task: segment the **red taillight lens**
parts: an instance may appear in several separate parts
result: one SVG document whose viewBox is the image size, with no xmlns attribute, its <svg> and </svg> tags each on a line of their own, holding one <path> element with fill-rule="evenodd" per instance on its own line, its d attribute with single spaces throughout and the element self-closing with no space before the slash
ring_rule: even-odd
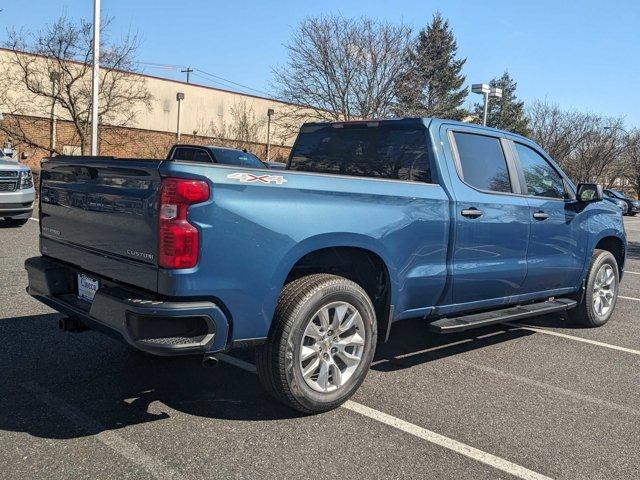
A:
<svg viewBox="0 0 640 480">
<path fill-rule="evenodd" d="M 162 182 L 160 194 L 159 223 L 159 266 L 166 268 L 191 268 L 197 264 L 199 248 L 199 230 L 187 221 L 187 212 L 190 205 L 208 200 L 210 193 L 208 184 L 204 181 L 175 178 L 165 178 Z"/>
</svg>

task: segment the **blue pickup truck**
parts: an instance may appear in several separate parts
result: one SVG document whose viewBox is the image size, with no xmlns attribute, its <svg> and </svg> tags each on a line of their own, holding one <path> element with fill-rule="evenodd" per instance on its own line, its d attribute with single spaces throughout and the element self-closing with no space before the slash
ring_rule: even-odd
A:
<svg viewBox="0 0 640 480">
<path fill-rule="evenodd" d="M 395 321 L 420 317 L 435 335 L 561 311 L 583 326 L 597 327 L 608 321 L 614 309 L 625 259 L 626 239 L 620 209 L 602 199 L 602 188 L 594 184 L 575 185 L 538 145 L 521 136 L 475 125 L 433 118 L 304 124 L 283 171 L 176 160 L 150 161 L 101 157 L 57 157 L 42 161 L 39 256 L 26 260 L 30 295 L 66 315 L 59 324 L 65 330 L 96 329 L 116 337 L 141 350 L 158 355 L 199 354 L 211 364 L 222 351 L 254 347 L 260 382 L 274 397 L 300 411 L 311 413 L 333 409 L 352 395 L 366 377 L 378 340 L 385 341 Z"/>
</svg>

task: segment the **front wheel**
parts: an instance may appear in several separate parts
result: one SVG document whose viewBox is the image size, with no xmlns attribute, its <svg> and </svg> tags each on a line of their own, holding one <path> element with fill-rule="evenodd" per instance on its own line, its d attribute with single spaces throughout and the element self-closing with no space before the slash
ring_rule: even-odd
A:
<svg viewBox="0 0 640 480">
<path fill-rule="evenodd" d="M 569 311 L 569 316 L 574 322 L 587 327 L 598 327 L 604 325 L 611 317 L 617 301 L 619 281 L 619 272 L 617 262 L 613 254 L 608 251 L 596 249 L 592 256 L 584 293 L 581 301 L 575 309 Z"/>
<path fill-rule="evenodd" d="M 369 369 L 375 350 L 377 334 L 375 310 L 366 292 L 357 284 L 345 278 L 327 274 L 314 274 L 296 280 L 288 284 L 281 293 L 273 320 L 269 341 L 257 350 L 256 359 L 258 374 L 263 387 L 278 400 L 303 413 L 317 413 L 336 408 L 350 397 L 362 383 Z"/>
</svg>

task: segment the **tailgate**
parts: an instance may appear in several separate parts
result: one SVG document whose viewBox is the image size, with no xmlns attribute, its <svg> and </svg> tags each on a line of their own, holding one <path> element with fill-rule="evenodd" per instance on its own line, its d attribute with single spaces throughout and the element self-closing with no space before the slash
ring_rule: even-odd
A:
<svg viewBox="0 0 640 480">
<path fill-rule="evenodd" d="M 151 290 L 155 290 L 157 286 L 157 256 L 158 196 L 161 180 L 158 169 L 161 162 L 93 157 L 57 157 L 43 162 L 41 177 L 41 204 L 40 217 L 42 253 L 76 265 L 83 270 Z"/>
</svg>

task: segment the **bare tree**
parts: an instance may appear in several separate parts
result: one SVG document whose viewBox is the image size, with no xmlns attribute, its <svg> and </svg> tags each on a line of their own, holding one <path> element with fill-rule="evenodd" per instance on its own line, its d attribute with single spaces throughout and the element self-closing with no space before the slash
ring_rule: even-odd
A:
<svg viewBox="0 0 640 480">
<path fill-rule="evenodd" d="M 628 180 L 638 198 L 640 198 L 640 130 L 634 130 L 625 135 L 625 148 L 622 156 L 623 170 L 622 177 Z"/>
<path fill-rule="evenodd" d="M 600 182 L 607 186 L 624 174 L 624 166 L 622 156 L 625 150 L 625 144 L 622 133 L 622 119 L 605 117 L 595 114 L 562 109 L 556 105 L 549 104 L 545 102 L 538 101 L 533 103 L 528 112 L 529 123 L 533 140 L 543 147 L 551 157 L 559 163 L 575 182 Z"/>
<path fill-rule="evenodd" d="M 92 33 L 91 24 L 83 20 L 74 22 L 63 16 L 34 35 L 23 30 L 9 32 L 9 37 L 5 45 L 10 51 L 0 66 L 4 74 L 0 81 L 0 103 L 9 119 L 0 126 L 0 129 L 18 141 L 33 147 L 50 150 L 49 137 L 33 133 L 34 118 L 54 118 L 71 122 L 74 130 L 73 141 L 78 143 L 83 154 L 90 149 L 91 85 L 91 70 L 93 62 Z M 140 42 L 136 35 L 128 35 L 117 42 L 109 42 L 108 29 L 110 21 L 106 21 L 103 30 L 101 50 L 101 70 L 99 90 L 100 107 L 98 114 L 100 124 L 106 123 L 112 126 L 130 126 L 141 109 L 149 109 L 151 100 L 144 78 L 127 73 L 136 69 L 135 54 Z M 58 147 L 51 153 L 62 153 Z M 112 141 L 118 136 L 110 136 Z"/>
<path fill-rule="evenodd" d="M 302 121 L 311 119 L 330 121 L 389 116 L 394 102 L 394 86 L 398 77 L 407 65 L 407 48 L 410 43 L 410 29 L 402 25 L 394 25 L 366 18 L 348 19 L 341 16 L 321 17 L 310 17 L 301 22 L 286 47 L 288 54 L 287 63 L 274 69 L 274 86 L 280 99 L 292 103 L 288 111 L 280 116 L 280 127 L 287 131 L 298 128 Z"/>
</svg>

